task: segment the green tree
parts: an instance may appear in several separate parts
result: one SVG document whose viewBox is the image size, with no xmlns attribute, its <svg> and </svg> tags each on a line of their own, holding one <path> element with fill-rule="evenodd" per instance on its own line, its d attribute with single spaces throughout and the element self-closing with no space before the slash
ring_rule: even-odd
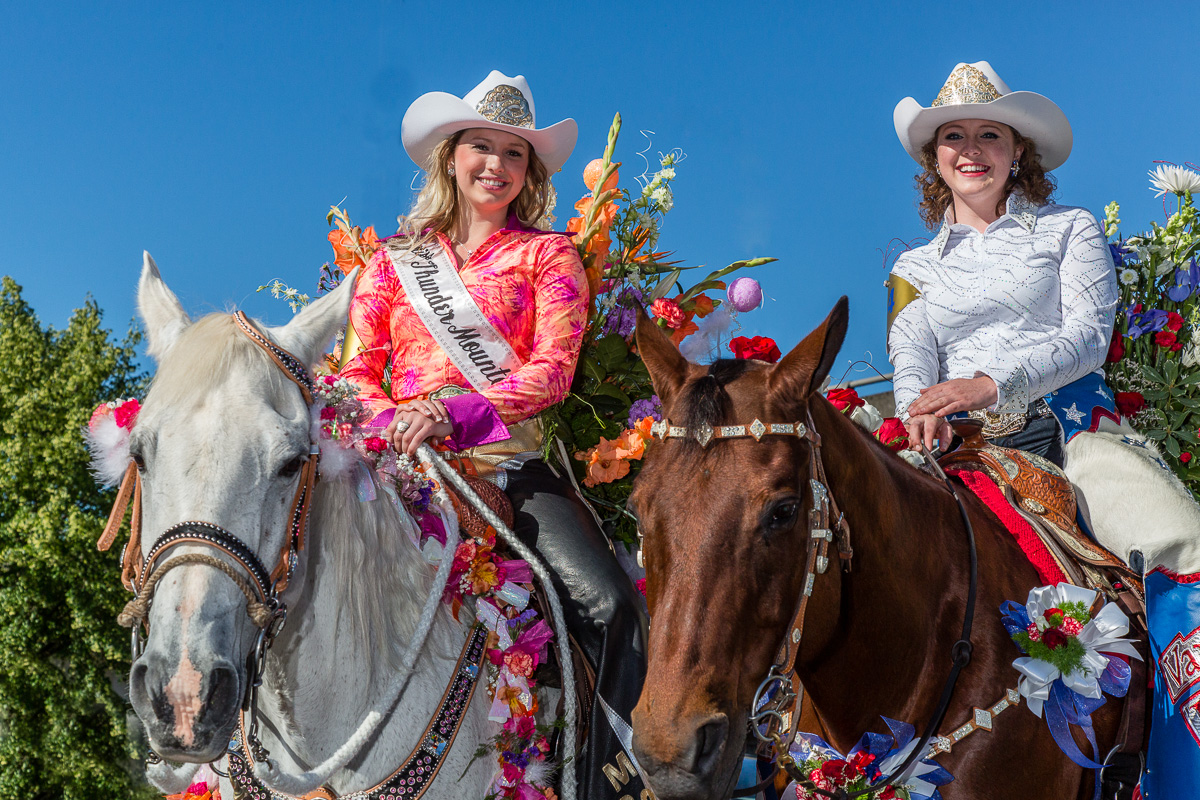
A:
<svg viewBox="0 0 1200 800">
<path fill-rule="evenodd" d="M 101 325 L 101 311 L 91 299 L 75 312 L 65 330 L 44 328 L 12 279 L 4 276 L 0 290 L 0 800 L 153 797 L 134 763 L 135 749 L 126 728 L 127 703 L 116 693 L 129 669 L 128 633 L 116 625 L 115 616 L 127 598 L 118 580 L 118 549 L 100 554 L 95 547 L 114 493 L 98 489 L 89 471 L 89 457 L 80 434 L 98 402 L 137 394 L 145 381 L 134 362 L 135 330 L 118 344 Z"/>
</svg>

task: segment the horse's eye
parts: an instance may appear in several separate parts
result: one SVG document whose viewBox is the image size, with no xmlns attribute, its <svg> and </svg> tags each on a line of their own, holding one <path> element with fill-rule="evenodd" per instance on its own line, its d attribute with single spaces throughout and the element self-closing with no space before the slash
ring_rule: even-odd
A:
<svg viewBox="0 0 1200 800">
<path fill-rule="evenodd" d="M 131 452 L 130 456 L 134 463 L 139 473 L 145 473 L 145 460 L 143 456 L 140 452 Z"/>
<path fill-rule="evenodd" d="M 305 462 L 306 458 L 304 455 L 298 455 L 290 460 L 280 469 L 279 474 L 281 477 L 288 478 L 295 476 L 300 470 Z"/>
<path fill-rule="evenodd" d="M 800 506 L 799 500 L 795 498 L 788 498 L 776 502 L 768 508 L 764 516 L 763 527 L 766 532 L 773 532 L 787 530 L 795 526 Z"/>
</svg>

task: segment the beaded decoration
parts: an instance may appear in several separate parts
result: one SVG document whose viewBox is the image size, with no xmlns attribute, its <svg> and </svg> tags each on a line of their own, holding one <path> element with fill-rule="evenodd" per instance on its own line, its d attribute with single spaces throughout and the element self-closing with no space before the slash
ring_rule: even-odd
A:
<svg viewBox="0 0 1200 800">
<path fill-rule="evenodd" d="M 997 100 L 1001 95 L 987 77 L 978 69 L 968 64 L 963 64 L 954 70 L 931 105 L 932 108 L 947 105 L 953 105 L 987 103 Z"/>
<path fill-rule="evenodd" d="M 534 118 L 526 99 L 519 89 L 510 85 L 501 84 L 491 89 L 477 105 L 476 110 L 479 114 L 492 122 L 526 128 L 534 128 Z"/>
</svg>

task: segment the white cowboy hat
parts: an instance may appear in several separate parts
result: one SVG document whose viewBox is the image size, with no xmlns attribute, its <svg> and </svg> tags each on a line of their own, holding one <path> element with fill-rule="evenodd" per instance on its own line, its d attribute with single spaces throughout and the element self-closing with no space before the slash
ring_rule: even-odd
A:
<svg viewBox="0 0 1200 800">
<path fill-rule="evenodd" d="M 938 128 L 947 122 L 966 119 L 984 119 L 1007 124 L 1036 143 L 1043 168 L 1051 171 L 1066 162 L 1072 147 L 1072 131 L 1066 116 L 1056 104 L 1042 95 L 1026 91 L 1013 92 L 985 60 L 971 64 L 960 63 L 955 67 L 930 107 L 924 107 L 912 97 L 907 97 L 898 103 L 894 111 L 894 125 L 899 139 L 910 156 L 919 163 L 921 149 L 935 134 Z"/>
<path fill-rule="evenodd" d="M 551 175 L 557 172 L 573 151 L 578 133 L 576 121 L 569 118 L 542 129 L 536 129 L 534 100 L 524 76 L 509 77 L 494 69 L 481 83 L 461 98 L 445 92 L 431 92 L 418 97 L 410 106 L 403 117 L 401 134 L 404 148 L 414 162 L 428 171 L 433 150 L 442 140 L 458 131 L 471 128 L 486 128 L 509 132 L 528 141 Z"/>
</svg>

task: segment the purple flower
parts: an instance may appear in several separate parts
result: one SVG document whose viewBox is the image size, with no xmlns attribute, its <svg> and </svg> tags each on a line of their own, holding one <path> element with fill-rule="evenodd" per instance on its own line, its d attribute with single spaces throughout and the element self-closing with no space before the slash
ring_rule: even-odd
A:
<svg viewBox="0 0 1200 800">
<path fill-rule="evenodd" d="M 1200 267 L 1194 257 L 1189 263 L 1186 269 L 1175 269 L 1175 286 L 1167 291 L 1168 297 L 1175 302 L 1182 302 L 1192 295 L 1200 284 Z"/>
<path fill-rule="evenodd" d="M 618 333 L 624 337 L 632 333 L 636 325 L 636 307 L 641 305 L 643 298 L 642 292 L 636 286 L 628 286 L 619 293 L 614 306 L 605 317 L 601 330 L 603 335 Z"/>
<path fill-rule="evenodd" d="M 1125 264 L 1125 252 L 1123 246 L 1119 244 L 1114 244 L 1110 243 L 1109 245 L 1115 267 L 1119 269 Z"/>
<path fill-rule="evenodd" d="M 1139 314 L 1131 314 L 1127 334 L 1131 340 L 1136 340 L 1143 334 L 1161 331 L 1165 326 L 1168 320 L 1167 312 L 1159 309 L 1150 309 Z"/>
<path fill-rule="evenodd" d="M 640 399 L 633 402 L 630 409 L 629 417 L 627 423 L 630 428 L 634 427 L 643 419 L 648 416 L 653 418 L 656 422 L 662 420 L 662 408 L 661 403 L 657 395 L 653 395 L 648 399 Z"/>
</svg>

